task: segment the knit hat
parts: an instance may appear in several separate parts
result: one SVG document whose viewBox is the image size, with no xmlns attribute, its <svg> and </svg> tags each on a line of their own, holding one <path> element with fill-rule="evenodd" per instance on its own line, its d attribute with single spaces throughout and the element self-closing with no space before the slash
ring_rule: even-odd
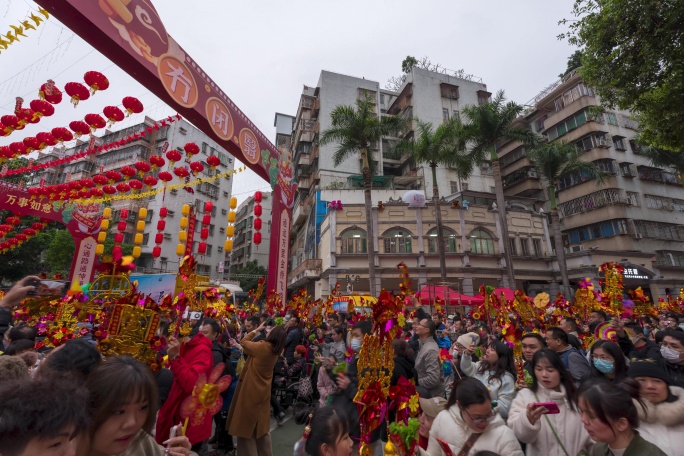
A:
<svg viewBox="0 0 684 456">
<path fill-rule="evenodd" d="M 671 379 L 668 373 L 662 365 L 658 361 L 651 359 L 642 359 L 632 358 L 628 371 L 628 376 L 633 378 L 640 377 L 649 377 L 661 379 L 669 385 L 671 384 Z"/>
<path fill-rule="evenodd" d="M 442 397 L 435 397 L 431 398 L 419 398 L 419 403 L 422 411 L 427 415 L 434 418 L 442 411 L 446 409 L 447 400 Z"/>
<path fill-rule="evenodd" d="M 470 332 L 465 334 L 458 337 L 457 339 L 457 343 L 467 348 L 472 344 L 478 345 L 477 344 L 479 343 L 480 339 L 479 335 L 473 332 Z"/>
<path fill-rule="evenodd" d="M 306 347 L 303 345 L 298 345 L 295 347 L 295 351 L 299 353 L 302 357 L 306 357 L 307 351 Z"/>
</svg>

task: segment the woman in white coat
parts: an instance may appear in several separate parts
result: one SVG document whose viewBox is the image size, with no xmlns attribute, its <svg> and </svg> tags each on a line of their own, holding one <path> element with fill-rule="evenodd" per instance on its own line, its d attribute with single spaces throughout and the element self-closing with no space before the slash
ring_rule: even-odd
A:
<svg viewBox="0 0 684 456">
<path fill-rule="evenodd" d="M 527 456 L 574 456 L 589 453 L 593 444 L 581 421 L 581 416 L 577 409 L 573 377 L 569 373 L 556 353 L 549 349 L 542 349 L 534 354 L 532 361 L 533 382 L 530 388 L 521 389 L 513 401 L 509 412 L 508 425 L 514 432 L 518 440 L 527 444 L 526 452 Z M 545 407 L 534 404 L 553 401 L 558 407 L 559 413 L 550 415 Z"/>
<path fill-rule="evenodd" d="M 457 383 L 451 393 L 446 405 L 447 409 L 439 413 L 432 424 L 427 450 L 420 449 L 420 455 L 437 456 L 443 456 L 442 445 L 447 445 L 453 454 L 475 455 L 480 451 L 491 451 L 500 455 L 513 456 L 524 456 L 520 446 L 513 432 L 506 425 L 498 413 L 492 409 L 491 398 L 487 389 L 479 380 L 472 378 L 466 378 Z"/>
<path fill-rule="evenodd" d="M 684 454 L 684 388 L 670 386 L 670 378 L 666 370 L 657 361 L 648 359 L 642 360 L 633 359 L 628 372 L 629 378 L 624 381 L 623 387 L 635 397 L 637 393 L 640 400 L 634 400 L 639 416 L 640 423 L 637 430 L 644 439 L 656 445 L 668 455 Z"/>
</svg>

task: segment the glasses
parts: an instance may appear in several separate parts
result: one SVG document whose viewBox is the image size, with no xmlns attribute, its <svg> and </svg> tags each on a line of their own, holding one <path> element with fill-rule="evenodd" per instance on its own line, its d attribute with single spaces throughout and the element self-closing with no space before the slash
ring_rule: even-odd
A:
<svg viewBox="0 0 684 456">
<path fill-rule="evenodd" d="M 494 410 L 491 410 L 488 416 L 483 418 L 484 417 L 480 417 L 476 418 L 469 414 L 469 412 L 465 409 L 461 409 L 471 420 L 475 425 L 480 425 L 485 423 L 489 421 L 494 415 Z"/>
</svg>

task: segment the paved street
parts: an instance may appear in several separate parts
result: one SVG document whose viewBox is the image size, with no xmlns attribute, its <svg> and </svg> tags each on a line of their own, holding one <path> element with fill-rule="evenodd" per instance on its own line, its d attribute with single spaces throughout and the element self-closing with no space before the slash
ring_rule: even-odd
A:
<svg viewBox="0 0 684 456">
<path fill-rule="evenodd" d="M 297 425 L 292 416 L 292 411 L 290 407 L 286 412 L 285 420 L 282 426 L 278 426 L 275 419 L 271 417 L 271 432 L 273 452 L 273 456 L 281 456 L 292 455 L 295 442 L 303 435 L 304 426 Z"/>
</svg>

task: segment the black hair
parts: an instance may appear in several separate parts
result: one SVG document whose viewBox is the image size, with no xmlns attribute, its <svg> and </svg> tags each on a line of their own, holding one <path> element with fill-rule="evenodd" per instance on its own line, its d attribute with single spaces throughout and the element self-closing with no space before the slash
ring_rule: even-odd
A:
<svg viewBox="0 0 684 456">
<path fill-rule="evenodd" d="M 573 317 L 564 317 L 563 320 L 564 321 L 570 326 L 571 331 L 576 332 L 578 331 L 578 325 L 576 321 Z"/>
<path fill-rule="evenodd" d="M 21 339 L 12 342 L 5 351 L 5 355 L 11 355 L 9 356 L 17 355 L 23 352 L 28 351 L 34 351 L 34 341 L 26 339 Z"/>
<path fill-rule="evenodd" d="M 246 321 L 247 321 L 256 328 L 260 326 L 261 324 L 261 320 L 259 317 L 255 316 L 251 316 L 246 319 Z"/>
<path fill-rule="evenodd" d="M 391 344 L 394 351 L 395 357 L 399 357 L 404 358 L 412 362 L 415 360 L 415 354 L 408 344 L 404 339 L 393 339 Z"/>
<path fill-rule="evenodd" d="M 597 326 L 601 324 L 603 322 L 594 321 L 588 324 L 589 332 L 592 334 L 594 334 Z"/>
<path fill-rule="evenodd" d="M 286 331 L 284 327 L 279 325 L 272 328 L 264 340 L 272 345 L 272 354 L 276 354 L 278 355 L 282 352 L 285 347 L 286 337 Z"/>
<path fill-rule="evenodd" d="M 638 334 L 644 335 L 643 334 L 644 329 L 641 324 L 635 321 L 629 321 L 624 324 L 624 328 L 629 328 Z"/>
<path fill-rule="evenodd" d="M 672 331 L 668 330 L 664 330 L 662 331 L 658 331 L 655 333 L 654 340 L 655 343 L 660 346 L 661 345 L 663 341 L 665 336 L 668 335 Z"/>
<path fill-rule="evenodd" d="M 327 316 L 329 317 L 327 318 L 335 320 L 337 322 L 339 322 L 339 316 L 337 314 L 333 313 Z"/>
<path fill-rule="evenodd" d="M 370 321 L 365 320 L 361 320 L 354 324 L 354 325 L 352 329 L 359 329 L 364 336 L 371 333 L 372 329 L 372 325 Z"/>
<path fill-rule="evenodd" d="M 615 381 L 620 381 L 627 377 L 628 368 L 623 351 L 617 344 L 608 340 L 597 340 L 592 346 L 590 350 L 590 357 L 592 357 L 596 348 L 600 348 L 609 354 L 614 360 L 614 367 Z M 594 367 L 593 358 L 590 362 L 591 366 L 590 366 L 592 377 L 607 378 L 604 374 L 598 371 L 595 366 Z"/>
<path fill-rule="evenodd" d="M 322 329 L 324 331 L 328 331 L 328 325 L 324 322 L 319 325 L 318 325 L 317 329 Z"/>
<path fill-rule="evenodd" d="M 672 330 L 668 330 L 664 337 L 668 336 L 673 338 L 677 340 L 683 345 L 684 345 L 684 332 L 680 331 Z"/>
<path fill-rule="evenodd" d="M 627 391 L 619 386 L 604 380 L 597 380 L 599 381 L 584 382 L 578 393 L 578 400 L 583 398 L 585 403 L 589 406 L 593 412 L 594 416 L 601 422 L 611 427 L 613 434 L 616 434 L 609 422 L 616 422 L 622 418 L 626 419 L 632 430 L 635 430 L 639 425 L 638 411 L 633 401 L 632 395 Z"/>
<path fill-rule="evenodd" d="M 497 379 L 500 381 L 507 371 L 509 373 L 516 379 L 516 371 L 512 349 L 505 343 L 497 340 L 495 340 L 489 345 L 490 348 L 494 349 L 498 357 L 496 364 L 490 365 L 488 361 L 482 359 L 479 368 L 478 373 L 482 374 L 493 371 L 487 380 Z"/>
<path fill-rule="evenodd" d="M 438 312 L 436 312 L 432 314 L 432 318 L 433 317 L 437 316 L 440 321 L 442 320 L 442 315 Z"/>
<path fill-rule="evenodd" d="M 35 439 L 45 440 L 55 438 L 68 431 L 70 440 L 89 425 L 86 411 L 87 393 L 77 379 L 52 378 L 48 381 L 32 381 L 20 380 L 3 383 L 0 387 L 0 453 L 6 456 L 14 456 L 22 453 L 30 442 Z"/>
<path fill-rule="evenodd" d="M 491 402 L 491 396 L 486 386 L 478 379 L 470 377 L 465 377 L 454 384 L 454 386 L 449 397 L 445 408 L 448 409 L 458 402 L 460 407 L 464 409 L 472 405 L 481 404 Z"/>
<path fill-rule="evenodd" d="M 595 310 L 590 313 L 595 313 L 602 317 L 604 322 L 608 321 L 608 316 L 606 312 L 602 310 Z"/>
<path fill-rule="evenodd" d="M 45 358 L 37 372 L 37 376 L 46 376 L 45 378 L 52 373 L 68 373 L 74 375 L 78 375 L 84 380 L 94 368 L 102 362 L 101 354 L 93 344 L 83 339 L 73 339 L 68 341 L 62 346 L 55 349 Z"/>
<path fill-rule="evenodd" d="M 566 396 L 570 409 L 574 411 L 576 404 L 576 390 L 573 377 L 565 367 L 561 359 L 556 352 L 547 348 L 542 348 L 535 353 L 531 362 L 532 384 L 530 387 L 531 391 L 536 393 L 539 387 L 539 383 L 535 374 L 535 369 L 542 359 L 547 360 L 551 367 L 558 371 L 561 383 L 565 388 L 566 392 Z"/>
<path fill-rule="evenodd" d="M 9 330 L 8 337 L 11 342 L 22 340 L 29 340 L 35 342 L 37 335 L 35 328 L 27 325 L 22 325 L 13 327 Z"/>
<path fill-rule="evenodd" d="M 551 332 L 553 340 L 554 339 L 558 339 L 565 345 L 569 345 L 569 338 L 567 333 L 560 328 L 558 327 L 549 327 L 548 329 L 547 327 L 547 332 Z"/>
<path fill-rule="evenodd" d="M 350 424 L 349 419 L 345 412 L 341 409 L 330 406 L 324 406 L 315 411 L 310 423 L 310 432 L 305 445 L 305 450 L 307 455 L 316 456 L 323 456 L 322 446 L 325 444 L 331 447 L 335 447 L 342 437 L 349 434 L 350 428 Z"/>
<path fill-rule="evenodd" d="M 296 324 L 297 325 L 301 324 L 301 318 L 298 316 L 294 314 L 292 314 L 291 318 Z"/>
<path fill-rule="evenodd" d="M 534 338 L 538 340 L 541 344 L 542 348 L 546 348 L 546 342 L 545 340 L 540 334 L 536 333 L 526 333 L 520 338 L 521 342 L 526 338 Z"/>
<path fill-rule="evenodd" d="M 207 318 L 203 321 L 203 325 L 207 325 L 211 326 L 212 330 L 215 334 L 220 335 L 221 333 L 221 327 L 217 321 L 213 319 L 209 318 Z"/>
<path fill-rule="evenodd" d="M 426 321 L 425 328 L 428 329 L 429 335 L 434 337 L 437 328 L 435 323 L 432 319 L 428 317 L 420 320 L 422 326 L 422 321 L 424 320 Z"/>
</svg>

